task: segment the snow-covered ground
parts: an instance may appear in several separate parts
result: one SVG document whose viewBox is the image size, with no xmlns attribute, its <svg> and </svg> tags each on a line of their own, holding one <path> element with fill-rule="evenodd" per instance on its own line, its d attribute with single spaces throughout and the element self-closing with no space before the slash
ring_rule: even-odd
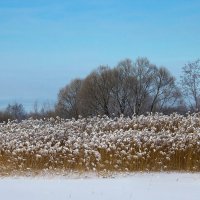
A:
<svg viewBox="0 0 200 200">
<path fill-rule="evenodd" d="M 200 174 L 196 173 L 192 174 L 188 173 L 149 173 L 151 174 L 143 173 L 144 174 L 136 173 L 137 174 L 125 175 L 115 175 L 114 177 L 106 178 L 99 178 L 95 176 L 91 176 L 87 177 L 83 176 L 78 177 L 55 177 L 19 178 L 0 178 L 0 199 L 5 200 L 68 200 L 66 199 L 75 200 L 140 200 L 199 200 L 200 196 Z"/>
</svg>

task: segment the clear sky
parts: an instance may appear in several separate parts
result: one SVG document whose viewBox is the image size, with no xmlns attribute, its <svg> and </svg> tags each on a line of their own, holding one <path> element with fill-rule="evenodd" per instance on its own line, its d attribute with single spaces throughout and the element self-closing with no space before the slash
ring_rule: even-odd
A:
<svg viewBox="0 0 200 200">
<path fill-rule="evenodd" d="M 119 61 L 125 58 L 130 58 L 134 60 L 138 57 L 147 57 L 154 64 L 166 66 L 174 75 L 179 76 L 183 65 L 189 61 L 193 61 L 200 57 L 200 0 L 80 0 L 0 0 L 0 107 L 10 102 L 16 101 L 31 105 L 37 100 L 42 101 L 51 100 L 55 100 L 59 89 L 68 83 L 73 78 L 86 76 L 89 72 L 97 67 L 101 64 L 106 64 L 113 66 Z"/>
</svg>

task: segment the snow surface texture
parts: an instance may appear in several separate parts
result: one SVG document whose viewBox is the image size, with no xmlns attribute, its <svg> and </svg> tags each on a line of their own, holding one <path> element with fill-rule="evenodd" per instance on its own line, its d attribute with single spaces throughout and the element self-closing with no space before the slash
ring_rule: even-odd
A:
<svg viewBox="0 0 200 200">
<path fill-rule="evenodd" d="M 7 200 L 56 200 L 68 200 L 66 199 L 75 200 L 146 200 L 199 200 L 200 196 L 200 174 L 174 173 L 166 174 L 168 173 L 155 173 L 145 174 L 136 173 L 128 176 L 118 175 L 113 178 L 106 178 L 106 179 L 95 177 L 84 178 L 82 177 L 76 178 L 72 177 L 67 179 L 59 177 L 49 178 L 5 178 L 0 180 L 0 199 Z"/>
</svg>

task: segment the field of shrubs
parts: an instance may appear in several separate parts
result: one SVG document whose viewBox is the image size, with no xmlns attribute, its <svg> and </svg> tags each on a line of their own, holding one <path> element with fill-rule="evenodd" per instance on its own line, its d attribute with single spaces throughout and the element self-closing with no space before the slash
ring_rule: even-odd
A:
<svg viewBox="0 0 200 200">
<path fill-rule="evenodd" d="M 36 120 L 30 119 L 19 122 L 15 121 L 0 124 L 0 175 L 8 175 L 13 172 L 22 172 L 49 170 L 60 170 L 64 171 L 73 170 L 82 172 L 87 171 L 107 172 L 108 171 L 168 171 L 200 171 L 200 113 L 184 115 L 173 114 L 169 116 L 160 114 L 135 116 L 128 118 L 123 116 L 111 119 L 106 116 L 100 117 L 100 116 L 88 118 L 70 119 L 53 118 L 40 120 Z"/>
</svg>

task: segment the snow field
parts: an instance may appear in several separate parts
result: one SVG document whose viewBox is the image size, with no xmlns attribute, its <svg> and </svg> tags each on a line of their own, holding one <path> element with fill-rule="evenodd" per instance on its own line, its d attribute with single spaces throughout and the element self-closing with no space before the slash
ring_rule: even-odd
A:
<svg viewBox="0 0 200 200">
<path fill-rule="evenodd" d="M 106 178 L 106 179 L 94 177 L 86 178 L 63 178 L 59 177 L 49 178 L 6 178 L 0 180 L 0 189 L 1 199 L 8 200 L 46 200 L 44 199 L 53 200 L 57 199 L 62 200 L 78 200 L 82 199 L 93 200 L 102 200 L 100 199 L 109 200 L 122 200 L 120 199 L 129 200 L 167 200 L 171 199 L 178 200 L 199 200 L 200 192 L 200 174 L 172 173 L 169 174 L 165 173 L 157 173 L 143 174 L 138 173 L 127 176 L 120 175 L 113 178 Z"/>
</svg>

